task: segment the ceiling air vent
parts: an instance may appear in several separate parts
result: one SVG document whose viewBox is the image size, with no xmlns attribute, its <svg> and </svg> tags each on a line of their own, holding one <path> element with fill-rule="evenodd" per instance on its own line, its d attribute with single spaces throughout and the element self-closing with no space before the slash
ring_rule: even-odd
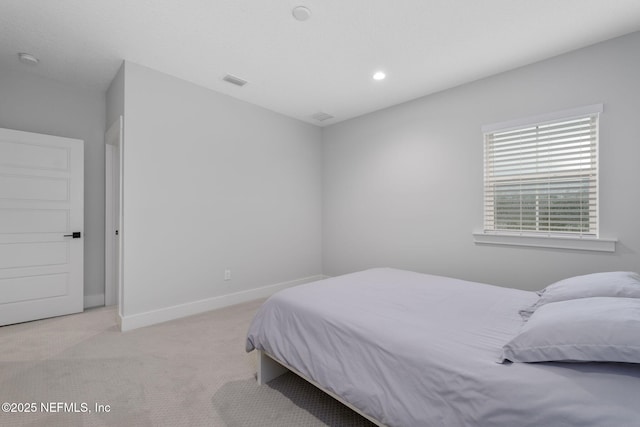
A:
<svg viewBox="0 0 640 427">
<path fill-rule="evenodd" d="M 247 82 L 247 81 L 236 76 L 229 74 L 228 74 L 223 77 L 223 80 L 230 83 L 241 87 L 248 83 Z"/>
<path fill-rule="evenodd" d="M 324 112 L 320 112 L 313 114 L 311 117 L 316 120 L 321 122 L 335 117 L 331 115 Z"/>
</svg>

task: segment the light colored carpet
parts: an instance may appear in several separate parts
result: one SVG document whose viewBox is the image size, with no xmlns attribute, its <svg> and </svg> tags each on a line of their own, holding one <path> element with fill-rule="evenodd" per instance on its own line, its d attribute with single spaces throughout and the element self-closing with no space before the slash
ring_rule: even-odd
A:
<svg viewBox="0 0 640 427">
<path fill-rule="evenodd" d="M 0 426 L 218 426 L 225 427 L 248 426 L 369 426 L 367 421 L 290 373 L 266 386 L 258 386 L 255 380 L 256 365 L 255 354 L 244 353 L 245 334 L 252 316 L 262 301 L 259 300 L 153 326 L 122 333 L 117 329 L 115 309 L 111 308 L 93 309 L 80 314 L 9 326 L 0 328 L 0 403 L 36 404 L 36 413 L 0 413 Z M 59 408 L 59 412 L 43 412 L 41 403 L 57 408 L 58 401 L 68 406 Z M 96 412 L 96 404 L 109 405 L 110 412 Z"/>
<path fill-rule="evenodd" d="M 254 378 L 227 383 L 215 393 L 212 400 L 214 406 L 228 427 L 261 426 L 321 426 L 376 427 L 372 423 L 338 402 L 309 383 L 290 372 L 273 380 L 266 386 L 259 386 Z"/>
</svg>

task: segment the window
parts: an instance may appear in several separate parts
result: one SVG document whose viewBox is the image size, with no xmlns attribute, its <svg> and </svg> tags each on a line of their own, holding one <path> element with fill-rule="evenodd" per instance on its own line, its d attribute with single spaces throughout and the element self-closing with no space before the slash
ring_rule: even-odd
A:
<svg viewBox="0 0 640 427">
<path fill-rule="evenodd" d="M 484 126 L 484 233 L 598 238 L 598 117 L 603 108 L 601 104 L 509 123 Z"/>
</svg>

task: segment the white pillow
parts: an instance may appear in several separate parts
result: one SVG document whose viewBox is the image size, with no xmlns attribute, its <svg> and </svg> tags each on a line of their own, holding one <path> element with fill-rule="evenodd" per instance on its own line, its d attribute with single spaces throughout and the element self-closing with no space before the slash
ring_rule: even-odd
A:
<svg viewBox="0 0 640 427">
<path fill-rule="evenodd" d="M 568 278 L 554 283 L 539 292 L 540 298 L 533 306 L 525 308 L 520 311 L 521 316 L 526 320 L 537 309 L 542 306 L 549 303 L 581 298 L 596 297 L 607 297 L 640 298 L 640 276 L 637 272 L 617 271 L 615 272 L 608 272 L 596 273 Z"/>
<path fill-rule="evenodd" d="M 537 309 L 515 337 L 503 347 L 501 361 L 524 362 L 568 361 L 575 362 L 617 362 L 640 363 L 640 298 L 592 297 L 564 301 L 547 304 Z"/>
</svg>

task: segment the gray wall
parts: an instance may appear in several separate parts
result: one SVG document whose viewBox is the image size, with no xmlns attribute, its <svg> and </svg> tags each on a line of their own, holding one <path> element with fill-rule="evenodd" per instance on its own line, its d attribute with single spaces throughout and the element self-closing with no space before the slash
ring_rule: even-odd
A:
<svg viewBox="0 0 640 427">
<path fill-rule="evenodd" d="M 126 317 L 311 276 L 321 274 L 321 133 L 320 129 L 127 61 L 124 70 L 125 91 L 124 178 L 124 311 Z M 225 267 L 232 270 L 232 281 L 223 281 Z"/>
<path fill-rule="evenodd" d="M 640 112 L 640 32 L 626 36 L 455 88 L 332 126 L 324 130 L 323 217 L 323 273 L 335 275 L 377 266 L 389 266 L 532 290 L 564 277 L 598 271 L 625 269 L 640 271 L 640 193 L 636 188 L 640 180 L 640 128 L 637 123 Z M 471 233 L 482 229 L 483 144 L 481 125 L 591 104 L 605 103 L 600 123 L 600 223 L 602 237 L 616 237 L 620 240 L 615 254 L 566 250 L 474 245 Z"/>
<path fill-rule="evenodd" d="M 124 62 L 123 62 L 111 83 L 106 94 L 106 128 L 109 129 L 112 124 L 121 116 L 124 116 L 124 92 L 125 88 L 124 75 Z"/>
<path fill-rule="evenodd" d="M 65 86 L 53 80 L 42 78 L 28 71 L 17 73 L 4 70 L 0 74 L 0 127 L 80 139 L 85 140 L 85 188 L 84 201 L 85 205 L 84 220 L 84 280 L 85 306 L 104 305 L 104 167 L 105 97 L 102 91 Z"/>
</svg>

